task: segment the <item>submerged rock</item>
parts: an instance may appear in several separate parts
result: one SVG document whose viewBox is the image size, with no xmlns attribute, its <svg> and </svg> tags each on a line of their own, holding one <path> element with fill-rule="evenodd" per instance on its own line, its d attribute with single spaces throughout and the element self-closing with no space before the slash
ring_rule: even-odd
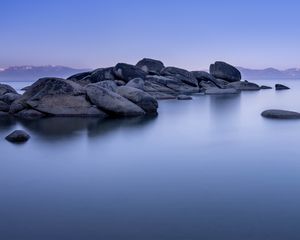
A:
<svg viewBox="0 0 300 240">
<path fill-rule="evenodd" d="M 5 139 L 10 142 L 15 143 L 20 143 L 28 141 L 30 137 L 31 136 L 24 131 L 22 130 L 15 130 L 15 131 L 8 135 Z"/>
<path fill-rule="evenodd" d="M 144 58 L 136 64 L 137 67 L 141 69 L 148 74 L 153 75 L 159 75 L 161 71 L 165 66 L 164 65 L 161 61 L 147 58 Z"/>
<path fill-rule="evenodd" d="M 236 68 L 224 62 L 218 61 L 213 64 L 210 65 L 210 74 L 216 78 L 224 79 L 225 80 L 229 82 L 233 82 L 240 81 L 241 79 L 241 75 L 240 71 Z"/>
<path fill-rule="evenodd" d="M 284 85 L 280 84 L 276 84 L 275 87 L 276 90 L 286 90 L 290 89 L 290 88 Z"/>
<path fill-rule="evenodd" d="M 266 118 L 279 119 L 300 119 L 300 113 L 298 112 L 289 111 L 283 110 L 272 109 L 270 110 L 263 111 L 261 115 Z"/>
</svg>

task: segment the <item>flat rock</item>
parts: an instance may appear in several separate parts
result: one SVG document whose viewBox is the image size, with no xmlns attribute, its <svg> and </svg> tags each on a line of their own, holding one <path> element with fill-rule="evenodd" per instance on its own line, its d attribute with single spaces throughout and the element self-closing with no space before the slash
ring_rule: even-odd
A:
<svg viewBox="0 0 300 240">
<path fill-rule="evenodd" d="M 276 84 L 275 87 L 276 90 L 286 90 L 290 89 L 290 88 L 284 85 L 280 84 Z"/>
<path fill-rule="evenodd" d="M 224 89 L 216 88 L 217 87 L 213 88 L 210 88 L 205 91 L 205 94 L 208 95 L 221 95 L 232 94 L 236 94 L 240 93 L 240 91 L 234 88 L 230 88 Z"/>
<path fill-rule="evenodd" d="M 24 131 L 22 130 L 15 130 L 15 131 L 8 135 L 5 139 L 10 142 L 15 143 L 22 143 L 28 141 L 30 137 L 31 136 Z"/>
<path fill-rule="evenodd" d="M 188 85 L 195 87 L 198 87 L 198 81 L 192 73 L 184 69 L 173 67 L 167 67 L 163 69 L 162 68 L 161 75 L 163 76 L 172 77 L 173 79 L 177 79 Z"/>
<path fill-rule="evenodd" d="M 279 119 L 300 119 L 300 113 L 296 112 L 283 110 L 272 109 L 270 110 L 263 111 L 261 115 L 266 118 Z"/>
<path fill-rule="evenodd" d="M 91 84 L 86 87 L 87 96 L 89 97 L 90 101 L 98 107 L 111 115 L 116 116 L 129 116 L 127 117 L 144 115 L 145 111 L 141 108 L 132 102 L 116 93 L 104 88 Z"/>
<path fill-rule="evenodd" d="M 272 89 L 272 87 L 263 85 L 260 87 L 262 90 Z"/>
<path fill-rule="evenodd" d="M 230 89 L 230 87 L 234 88 L 238 90 L 245 91 L 257 91 L 261 89 L 262 88 L 258 85 L 257 84 L 246 81 L 236 81 L 238 82 L 233 82 L 228 84 L 227 87 L 229 87 Z"/>
<path fill-rule="evenodd" d="M 219 61 L 218 61 L 213 64 L 210 65 L 210 74 L 216 78 L 224 79 L 225 80 L 229 82 L 233 82 L 240 81 L 241 79 L 241 74 L 239 70 L 231 65 L 230 65 L 227 63 Z"/>
<path fill-rule="evenodd" d="M 191 96 L 185 95 L 178 95 L 177 98 L 179 100 L 192 100 L 193 98 Z"/>
<path fill-rule="evenodd" d="M 119 63 L 114 67 L 113 72 L 114 74 L 117 78 L 118 79 L 122 80 L 127 83 L 128 82 L 133 79 L 138 78 L 142 78 L 143 80 L 146 76 L 148 74 L 136 66 L 124 63 Z"/>
<path fill-rule="evenodd" d="M 161 71 L 165 66 L 164 65 L 161 61 L 147 58 L 144 58 L 136 64 L 137 67 L 141 69 L 148 74 L 153 75 L 159 75 Z"/>
</svg>

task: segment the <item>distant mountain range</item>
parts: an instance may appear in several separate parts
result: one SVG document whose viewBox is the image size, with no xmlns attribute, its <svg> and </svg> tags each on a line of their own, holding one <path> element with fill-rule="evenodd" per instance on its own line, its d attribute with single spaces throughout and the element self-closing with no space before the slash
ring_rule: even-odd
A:
<svg viewBox="0 0 300 240">
<path fill-rule="evenodd" d="M 9 67 L 5 69 L 0 69 L 0 81 L 4 82 L 15 81 L 35 81 L 40 78 L 45 77 L 58 77 L 65 78 L 69 76 L 81 72 L 85 72 L 91 69 L 78 69 L 62 66 L 15 66 L 13 67 Z M 272 79 L 300 79 L 300 69 L 296 68 L 287 69 L 282 71 L 274 68 L 270 68 L 259 70 L 255 69 L 251 69 L 240 67 L 237 68 L 242 72 L 243 79 L 247 80 Z"/>
</svg>

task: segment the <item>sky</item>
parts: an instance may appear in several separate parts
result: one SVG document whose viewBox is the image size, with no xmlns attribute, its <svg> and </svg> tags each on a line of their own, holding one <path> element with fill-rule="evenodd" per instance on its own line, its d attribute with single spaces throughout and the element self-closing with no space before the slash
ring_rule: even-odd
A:
<svg viewBox="0 0 300 240">
<path fill-rule="evenodd" d="M 273 67 L 281 69 L 293 67 L 300 67 L 300 1 L 284 0 L 271 1 L 261 0 L 227 0 L 121 0 L 0 0 L 0 68 L 18 65 L 61 65 L 79 68 L 92 68 L 112 66 L 119 62 L 125 62 L 133 64 L 145 57 L 162 60 L 168 66 L 176 66 L 191 70 L 208 69 L 209 64 L 217 60 L 222 60 L 234 65 L 252 68 L 260 68 Z"/>
</svg>

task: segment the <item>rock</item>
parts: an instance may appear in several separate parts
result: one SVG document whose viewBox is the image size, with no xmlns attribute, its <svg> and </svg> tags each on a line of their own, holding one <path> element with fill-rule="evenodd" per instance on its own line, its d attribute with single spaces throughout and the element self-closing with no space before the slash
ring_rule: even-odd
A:
<svg viewBox="0 0 300 240">
<path fill-rule="evenodd" d="M 118 63 L 114 68 L 113 70 L 114 74 L 118 79 L 122 80 L 126 83 L 135 78 L 140 78 L 144 79 L 145 78 L 147 74 L 144 71 L 137 67 L 136 66 L 123 63 Z"/>
<path fill-rule="evenodd" d="M 15 143 L 20 143 L 28 141 L 30 137 L 25 131 L 21 130 L 15 130 L 15 131 L 8 135 L 5 139 L 10 142 Z"/>
<path fill-rule="evenodd" d="M 272 109 L 274 110 L 267 110 L 263 112 L 262 113 L 261 115 L 266 118 L 279 119 L 300 119 L 300 113 L 291 111 L 281 110 L 276 110 Z"/>
<path fill-rule="evenodd" d="M 224 79 L 225 80 L 229 82 L 233 82 L 240 81 L 241 79 L 241 75 L 240 71 L 236 68 L 224 62 L 223 62 L 218 61 L 213 64 L 210 65 L 210 74 L 216 78 Z"/>
<path fill-rule="evenodd" d="M 144 91 L 145 87 L 145 81 L 143 79 L 139 78 L 137 78 L 130 80 L 126 85 L 126 86 L 136 88 Z"/>
<path fill-rule="evenodd" d="M 27 86 L 25 87 L 24 87 L 20 90 L 22 91 L 26 91 L 32 86 Z"/>
<path fill-rule="evenodd" d="M 195 87 L 198 87 L 198 81 L 191 72 L 190 72 L 186 70 L 174 67 L 166 67 L 161 71 L 161 75 L 163 76 L 172 77 L 173 79 L 177 79 L 188 85 Z"/>
<path fill-rule="evenodd" d="M 246 81 L 236 81 L 238 82 L 233 82 L 228 84 L 227 87 L 232 88 L 234 88 L 238 90 L 245 91 L 253 91 L 257 90 L 256 91 L 261 89 L 260 86 L 254 83 L 253 83 Z"/>
<path fill-rule="evenodd" d="M 16 93 L 7 93 L 1 96 L 0 97 L 0 101 L 2 101 L 10 105 L 13 102 L 21 97 L 21 95 Z"/>
<path fill-rule="evenodd" d="M 114 116 L 137 116 L 144 115 L 145 111 L 138 106 L 127 99 L 121 96 L 120 95 L 109 90 L 101 87 L 91 84 L 86 87 L 87 95 L 92 103 L 94 104 L 101 109 Z"/>
<path fill-rule="evenodd" d="M 217 79 L 210 74 L 204 71 L 192 71 L 192 73 L 194 76 L 198 81 L 198 83 L 201 87 L 206 88 L 207 84 L 209 84 L 212 87 L 216 87 L 214 86 L 221 88 L 225 88 L 225 85 L 229 84 L 226 81 Z M 213 83 L 211 84 L 208 83 Z M 201 84 L 202 83 L 204 84 Z"/>
<path fill-rule="evenodd" d="M 129 100 L 134 103 L 140 107 L 147 113 L 157 113 L 158 103 L 156 99 L 147 93 L 139 89 L 127 86 L 122 86 L 117 89 L 117 93 L 123 97 Z"/>
<path fill-rule="evenodd" d="M 5 94 L 8 93 L 17 93 L 15 89 L 10 86 L 6 84 L 0 84 L 0 96 Z"/>
<path fill-rule="evenodd" d="M 86 77 L 91 75 L 91 74 L 90 70 L 89 72 L 84 72 L 76 74 L 73 75 L 67 78 L 67 80 L 75 81 L 76 82 L 81 80 L 85 78 Z"/>
<path fill-rule="evenodd" d="M 232 94 L 236 94 L 240 93 L 240 91 L 234 88 L 230 88 L 224 89 L 216 88 L 217 87 L 213 88 L 210 88 L 205 91 L 205 94 L 210 95 L 221 95 Z"/>
<path fill-rule="evenodd" d="M 118 88 L 117 83 L 116 85 L 115 81 L 111 80 L 106 80 L 96 83 L 93 84 L 96 86 L 97 86 L 105 88 L 111 91 L 116 92 L 117 88 Z"/>
<path fill-rule="evenodd" d="M 93 71 L 90 77 L 90 81 L 91 83 L 95 83 L 107 80 L 113 80 L 115 79 L 114 72 L 113 73 L 114 68 L 112 67 L 108 67 L 110 68 L 100 68 Z"/>
<path fill-rule="evenodd" d="M 107 117 L 106 113 L 100 110 L 95 106 L 94 106 L 87 100 L 85 96 L 81 95 L 82 96 L 64 95 L 48 95 L 43 97 L 37 101 L 27 100 L 27 104 L 34 109 L 40 112 L 56 116 L 63 116 L 61 117 L 68 116 L 70 117 L 75 116 L 87 116 L 103 118 Z"/>
<path fill-rule="evenodd" d="M 284 85 L 280 84 L 276 84 L 275 87 L 276 90 L 286 90 L 290 89 L 290 88 Z"/>
<path fill-rule="evenodd" d="M 136 66 L 148 74 L 153 75 L 159 75 L 161 71 L 165 66 L 164 65 L 161 61 L 147 58 L 144 58 L 136 64 Z"/>
<path fill-rule="evenodd" d="M 33 109 L 25 109 L 21 111 L 14 115 L 15 116 L 22 119 L 31 120 L 38 119 L 46 116 L 46 115 L 40 112 Z"/>
<path fill-rule="evenodd" d="M 269 89 L 272 89 L 272 87 L 263 85 L 259 88 L 263 90 Z"/>
<path fill-rule="evenodd" d="M 178 95 L 177 99 L 180 100 L 192 100 L 193 98 L 191 96 L 185 95 Z"/>
<path fill-rule="evenodd" d="M 176 95 L 174 95 L 162 92 L 148 92 L 151 96 L 158 100 L 165 100 L 176 99 Z"/>
<path fill-rule="evenodd" d="M 9 113 L 12 114 L 14 114 L 27 108 L 27 105 L 25 101 L 24 103 L 24 100 L 20 98 L 19 98 L 10 105 Z"/>
<path fill-rule="evenodd" d="M 2 101 L 0 101 L 0 111 L 7 112 L 8 112 L 10 108 L 9 104 L 6 103 Z"/>
<path fill-rule="evenodd" d="M 127 84 L 123 81 L 121 80 L 120 80 L 115 80 L 115 82 L 117 85 L 118 86 L 123 86 Z"/>
<path fill-rule="evenodd" d="M 0 119 L 1 117 L 5 117 L 9 116 L 8 112 L 6 112 L 0 111 Z"/>
</svg>

